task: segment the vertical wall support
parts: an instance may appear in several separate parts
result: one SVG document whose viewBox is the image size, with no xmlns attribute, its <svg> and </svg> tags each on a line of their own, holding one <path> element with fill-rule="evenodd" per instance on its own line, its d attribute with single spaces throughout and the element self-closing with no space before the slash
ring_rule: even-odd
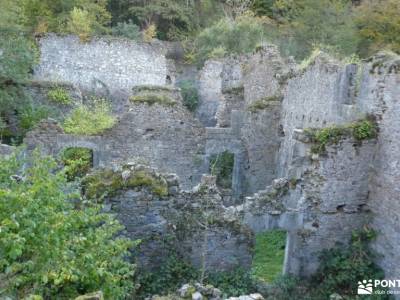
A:
<svg viewBox="0 0 400 300">
<path fill-rule="evenodd" d="M 238 199 L 240 198 L 243 192 L 242 189 L 242 180 L 243 182 L 242 173 L 242 155 L 239 153 L 235 153 L 234 158 L 234 163 L 232 175 L 232 186 L 233 198 L 237 200 Z"/>
</svg>

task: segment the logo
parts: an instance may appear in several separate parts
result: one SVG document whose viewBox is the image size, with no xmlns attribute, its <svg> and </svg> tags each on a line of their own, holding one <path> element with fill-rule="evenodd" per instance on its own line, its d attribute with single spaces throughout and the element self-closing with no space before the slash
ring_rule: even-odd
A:
<svg viewBox="0 0 400 300">
<path fill-rule="evenodd" d="M 360 280 L 358 283 L 358 288 L 357 293 L 360 295 L 368 295 L 373 294 L 373 283 L 371 279 L 367 280 L 363 280 L 362 283 Z"/>
</svg>

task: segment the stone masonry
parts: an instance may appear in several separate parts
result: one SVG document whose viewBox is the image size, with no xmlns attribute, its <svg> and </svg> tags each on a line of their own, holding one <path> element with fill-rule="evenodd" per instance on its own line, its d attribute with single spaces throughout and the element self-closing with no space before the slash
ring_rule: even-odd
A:
<svg viewBox="0 0 400 300">
<path fill-rule="evenodd" d="M 218 222 L 209 227 L 217 226 L 209 236 L 210 268 L 227 269 L 236 264 L 249 265 L 251 259 L 247 248 L 253 240 L 249 237 L 242 240 L 242 229 L 249 228 L 255 233 L 278 228 L 288 231 L 284 271 L 303 276 L 310 276 L 318 266 L 317 254 L 322 250 L 347 241 L 353 231 L 368 223 L 378 231 L 378 239 L 373 246 L 381 256 L 377 261 L 390 279 L 400 278 L 399 259 L 399 218 L 400 214 L 398 183 L 400 179 L 399 132 L 400 59 L 396 54 L 382 53 L 358 64 L 345 64 L 322 54 L 307 66 L 299 67 L 290 60 L 282 58 L 275 46 L 265 46 L 251 54 L 206 62 L 203 68 L 197 72 L 192 68 L 181 76 L 195 81 L 199 89 L 200 105 L 194 115 L 183 106 L 179 91 L 174 88 L 177 71 L 183 65 L 178 57 L 173 58 L 167 54 L 170 46 L 159 43 L 146 44 L 116 39 L 97 39 L 82 45 L 75 36 L 59 37 L 50 35 L 41 40 L 41 61 L 35 71 L 35 81 L 63 82 L 85 92 L 90 91 L 109 99 L 119 120 L 115 127 L 98 136 L 74 136 L 65 134 L 56 121 L 46 121 L 29 134 L 25 141 L 29 150 L 39 146 L 46 153 L 57 155 L 66 147 L 87 147 L 93 150 L 95 167 L 116 167 L 132 160 L 139 160 L 164 173 L 177 173 L 182 190 L 190 191 L 201 182 L 202 174 L 209 172 L 210 156 L 226 151 L 233 153 L 235 158 L 232 183 L 232 193 L 236 198 L 235 205 L 228 207 L 218 204 L 210 209 L 224 225 Z M 176 215 L 183 214 L 207 197 L 195 191 L 172 194 L 162 200 L 140 190 L 125 190 L 109 201 L 133 236 L 149 231 L 162 235 L 175 226 Z M 317 155 L 311 151 L 313 144 L 307 136 L 307 129 L 348 125 L 371 114 L 377 120 L 378 137 L 360 142 L 349 136 L 344 136 L 335 144 L 327 146 L 324 152 Z M 167 89 L 174 90 L 170 95 L 178 104 L 172 106 L 132 103 L 129 99 L 139 86 L 159 86 L 159 94 Z M 192 232 L 191 236 L 181 237 L 180 245 L 186 249 L 190 260 L 199 266 L 199 257 L 194 250 L 201 247 L 202 232 Z M 220 257 L 231 257 L 231 261 Z"/>
</svg>

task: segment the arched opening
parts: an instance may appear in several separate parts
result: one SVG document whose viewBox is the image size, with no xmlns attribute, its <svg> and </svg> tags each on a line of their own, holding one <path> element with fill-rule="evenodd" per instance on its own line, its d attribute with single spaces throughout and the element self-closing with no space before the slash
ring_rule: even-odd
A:
<svg viewBox="0 0 400 300">
<path fill-rule="evenodd" d="M 255 248 L 252 265 L 253 274 L 259 279 L 265 282 L 269 283 L 273 281 L 278 277 L 283 274 L 284 270 L 285 256 L 285 252 L 287 244 L 287 233 L 283 230 L 272 230 L 256 234 L 256 239 Z"/>
<path fill-rule="evenodd" d="M 63 165 L 65 166 L 66 170 L 67 180 L 72 181 L 76 179 L 76 178 L 80 178 L 87 174 L 93 166 L 93 150 L 88 148 L 80 147 L 70 147 L 64 149 L 61 153 L 60 158 Z"/>
</svg>

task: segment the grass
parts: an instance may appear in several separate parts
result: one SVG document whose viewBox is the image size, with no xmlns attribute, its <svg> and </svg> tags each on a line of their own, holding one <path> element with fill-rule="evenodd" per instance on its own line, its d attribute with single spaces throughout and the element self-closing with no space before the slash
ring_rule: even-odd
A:
<svg viewBox="0 0 400 300">
<path fill-rule="evenodd" d="M 254 274 L 257 278 L 266 282 L 271 282 L 275 279 L 282 274 L 286 241 L 286 232 L 279 230 L 273 230 L 267 232 L 256 234 L 256 243 L 252 269 Z"/>
</svg>

